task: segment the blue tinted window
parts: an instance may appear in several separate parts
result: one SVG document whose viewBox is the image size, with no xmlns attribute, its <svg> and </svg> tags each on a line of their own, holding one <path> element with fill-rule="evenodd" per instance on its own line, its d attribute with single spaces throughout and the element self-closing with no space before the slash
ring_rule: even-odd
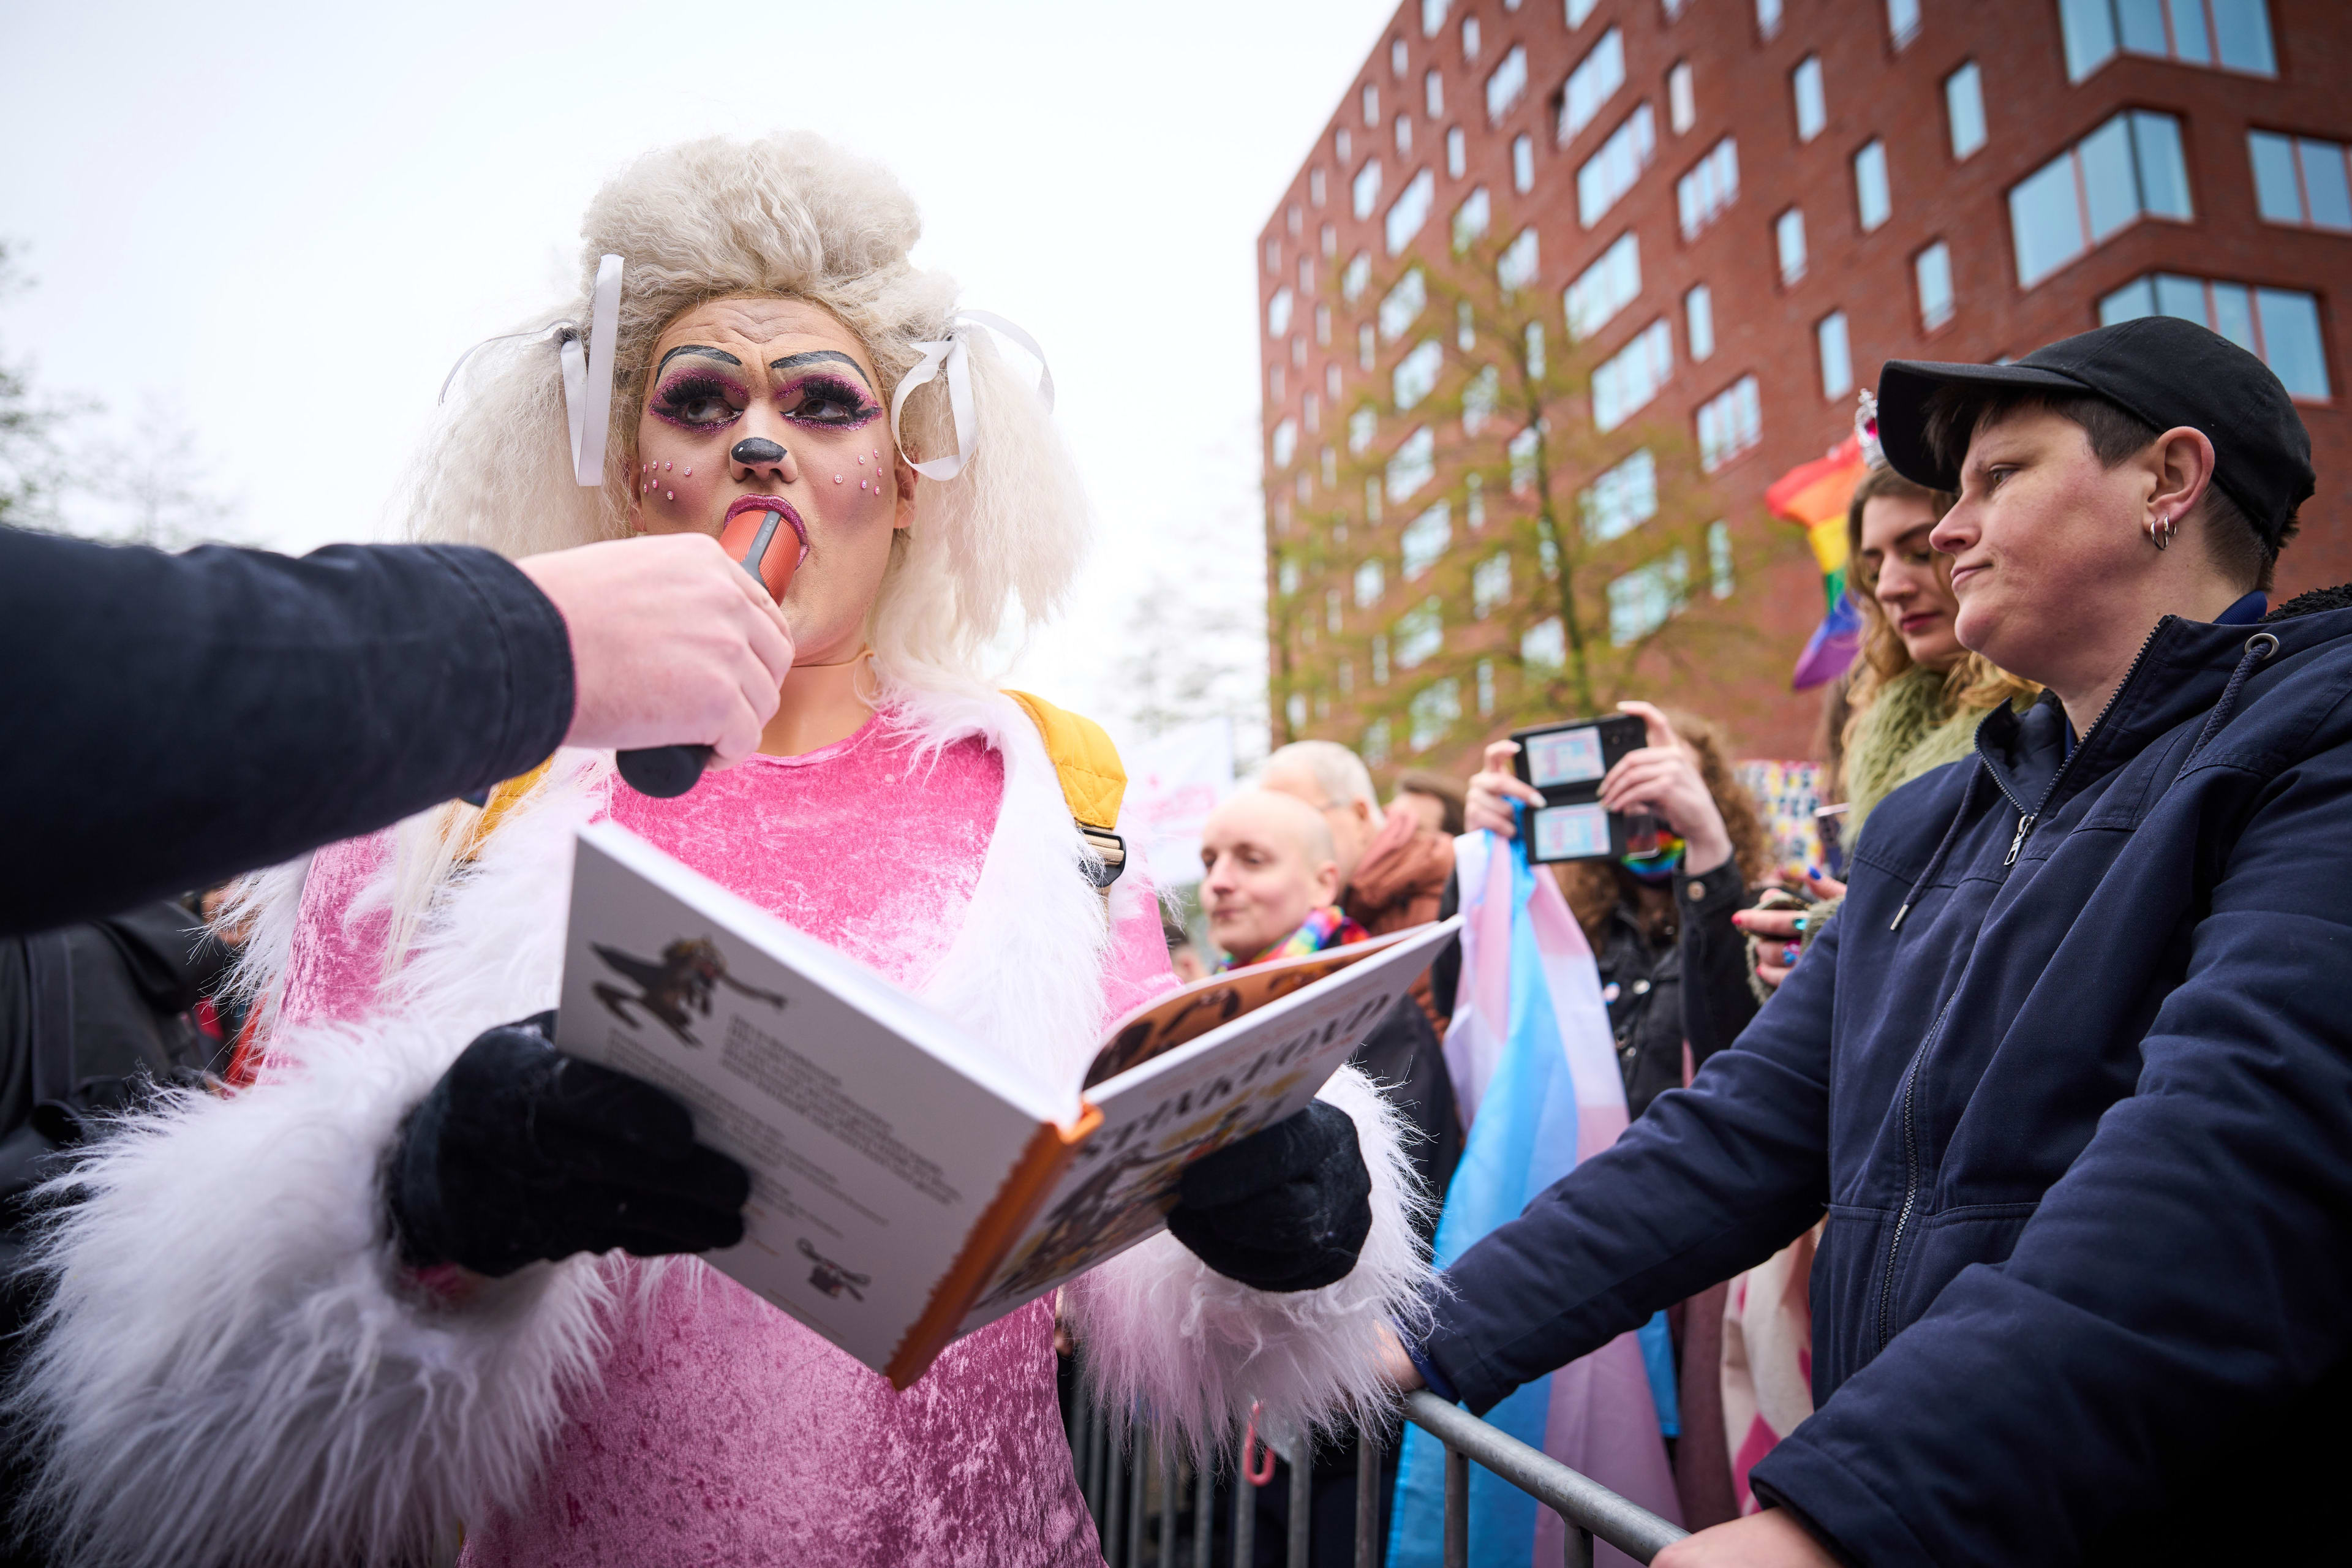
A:
<svg viewBox="0 0 2352 1568">
<path fill-rule="evenodd" d="M 2219 56 L 2222 64 L 2233 68 L 2267 75 L 2275 74 L 2275 62 L 2264 0 L 2210 0 Z"/>
<path fill-rule="evenodd" d="M 2261 132 L 2249 132 L 2249 145 L 2260 215 L 2268 221 L 2299 224 L 2304 218 L 2292 140 L 2286 137 Z"/>
<path fill-rule="evenodd" d="M 2305 193 L 2308 204 L 2307 221 L 2317 226 L 2352 228 L 2352 189 L 2347 189 L 2347 162 L 2343 146 L 2331 142 L 2302 139 L 2298 144 Z"/>
<path fill-rule="evenodd" d="M 2265 289 L 2256 290 L 2264 357 L 2292 395 L 2320 400 L 2330 394 L 2315 296 L 2298 291 Z"/>
<path fill-rule="evenodd" d="M 2131 115 L 2133 140 L 2137 157 L 2139 195 L 2145 211 L 2168 216 L 2185 218 L 2193 216 L 2179 121 L 2169 115 L 2140 112 Z"/>
</svg>

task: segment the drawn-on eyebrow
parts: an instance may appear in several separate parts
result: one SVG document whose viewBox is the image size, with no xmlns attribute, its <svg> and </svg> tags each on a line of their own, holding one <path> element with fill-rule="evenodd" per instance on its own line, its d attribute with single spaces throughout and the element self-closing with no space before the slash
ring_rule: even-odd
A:
<svg viewBox="0 0 2352 1568">
<path fill-rule="evenodd" d="M 674 348 L 663 356 L 656 367 L 656 375 L 658 377 L 671 359 L 682 354 L 688 354 L 713 359 L 740 368 L 742 362 L 734 355 L 712 347 L 689 344 Z"/>
<path fill-rule="evenodd" d="M 854 358 L 839 351 L 811 351 L 784 357 L 771 363 L 770 367 L 772 371 L 786 371 L 813 362 L 837 361 L 847 365 L 871 388 L 871 382 Z"/>
</svg>

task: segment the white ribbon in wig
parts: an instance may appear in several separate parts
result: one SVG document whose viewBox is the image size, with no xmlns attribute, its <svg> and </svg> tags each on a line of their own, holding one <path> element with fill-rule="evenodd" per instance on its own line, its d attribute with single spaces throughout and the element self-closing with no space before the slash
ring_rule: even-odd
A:
<svg viewBox="0 0 2352 1568">
<path fill-rule="evenodd" d="M 1020 344 L 1037 359 L 1040 366 L 1039 393 L 1049 413 L 1054 404 L 1053 382 L 1042 349 L 1033 337 L 1009 321 L 988 311 L 968 310 L 956 314 L 944 339 L 914 343 L 921 360 L 900 382 L 893 396 L 890 412 L 893 440 L 904 451 L 900 429 L 901 410 L 911 391 L 944 375 L 956 441 L 956 451 L 951 455 L 910 464 L 917 474 L 940 481 L 957 477 L 976 451 L 979 432 L 971 386 L 967 338 L 979 326 L 991 328 Z"/>
<path fill-rule="evenodd" d="M 624 263 L 620 255 L 603 255 L 593 293 L 588 330 L 567 337 L 560 347 L 562 375 L 567 408 L 572 460 L 578 485 L 592 489 L 603 484 L 617 342 L 617 321 Z"/>
</svg>

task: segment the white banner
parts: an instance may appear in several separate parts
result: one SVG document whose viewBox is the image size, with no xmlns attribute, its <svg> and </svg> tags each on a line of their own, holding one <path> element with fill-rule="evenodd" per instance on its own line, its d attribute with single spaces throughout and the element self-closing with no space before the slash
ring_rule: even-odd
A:
<svg viewBox="0 0 2352 1568">
<path fill-rule="evenodd" d="M 1156 887 L 1164 889 L 1201 879 L 1201 837 L 1207 816 L 1234 789 L 1235 763 L 1231 719 L 1221 717 L 1190 723 L 1124 749 L 1123 760 L 1129 781 L 1121 813 L 1120 829 L 1131 856 L 1139 856 Z"/>
</svg>

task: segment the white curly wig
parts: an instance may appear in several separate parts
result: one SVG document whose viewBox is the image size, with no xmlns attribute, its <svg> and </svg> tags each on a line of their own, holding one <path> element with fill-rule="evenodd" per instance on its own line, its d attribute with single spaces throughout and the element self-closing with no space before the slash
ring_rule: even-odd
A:
<svg viewBox="0 0 2352 1568">
<path fill-rule="evenodd" d="M 919 357 L 914 343 L 946 337 L 957 303 L 954 282 L 908 262 L 921 225 L 910 196 L 887 169 L 805 132 L 747 142 L 710 137 L 645 154 L 603 186 L 583 219 L 582 289 L 565 314 L 584 323 L 600 257 L 617 253 L 625 265 L 604 484 L 582 488 L 572 470 L 553 315 L 533 335 L 485 349 L 459 378 L 463 389 L 430 436 L 407 488 L 404 530 L 415 540 L 477 543 L 516 556 L 625 535 L 637 423 L 655 342 L 679 313 L 711 299 L 747 295 L 798 298 L 825 310 L 862 340 L 880 374 L 885 405 Z M 1087 543 L 1087 508 L 1074 466 L 1040 397 L 982 330 L 966 329 L 979 437 L 971 460 L 953 480 L 917 480 L 914 523 L 898 540 L 868 627 L 882 683 L 965 691 L 984 684 L 983 652 L 1017 608 L 1023 630 L 1055 612 L 1068 589 Z M 933 458 L 954 449 L 942 377 L 909 396 L 901 430 L 909 458 Z"/>
</svg>

